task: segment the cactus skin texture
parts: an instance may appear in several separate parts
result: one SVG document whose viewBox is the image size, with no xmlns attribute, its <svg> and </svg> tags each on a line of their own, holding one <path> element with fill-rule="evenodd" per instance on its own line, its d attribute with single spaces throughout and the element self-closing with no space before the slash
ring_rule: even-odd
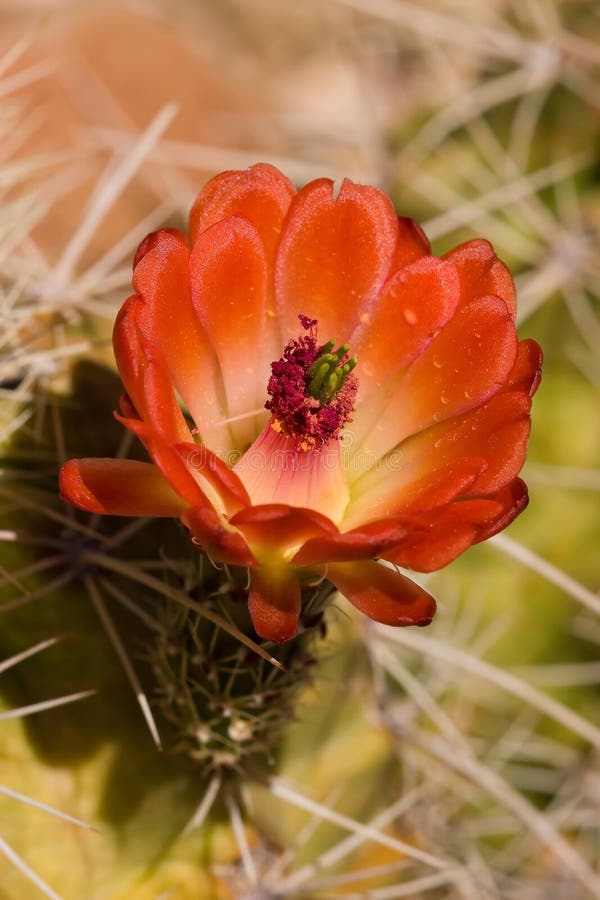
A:
<svg viewBox="0 0 600 900">
<path fill-rule="evenodd" d="M 123 822 L 151 785 L 171 784 L 181 807 L 170 827 L 174 830 L 184 824 L 208 779 L 215 774 L 232 786 L 238 776 L 264 778 L 276 761 L 278 740 L 293 716 L 296 697 L 309 680 L 326 627 L 322 609 L 334 590 L 327 582 L 305 590 L 299 638 L 280 648 L 255 637 L 247 608 L 247 571 L 216 566 L 185 539 L 182 525 L 174 520 L 129 520 L 74 513 L 57 498 L 56 473 L 65 453 L 114 455 L 122 438 L 122 428 L 110 415 L 120 392 L 119 380 L 109 369 L 84 361 L 74 366 L 70 394 L 40 394 L 33 403 L 37 412 L 2 451 L 2 529 L 18 531 L 20 540 L 8 545 L 4 568 L 25 573 L 18 583 L 5 582 L 0 590 L 3 618 L 0 636 L 0 659 L 42 639 L 60 636 L 62 641 L 1 679 L 0 688 L 9 707 L 91 688 L 98 694 L 80 704 L 44 712 L 25 721 L 28 739 L 36 752 L 50 765 L 78 766 L 106 743 L 118 747 L 101 804 L 101 816 Z M 164 754 L 154 748 L 106 625 L 108 621 L 148 700 Z M 206 617 L 211 613 L 258 641 L 263 657 Z M 48 570 L 34 571 L 46 558 L 55 560 Z M 180 791 L 186 783 L 191 800 L 182 803 Z M 267 661 L 274 650 L 281 667 Z M 144 451 L 127 447 L 130 458 Z"/>
</svg>

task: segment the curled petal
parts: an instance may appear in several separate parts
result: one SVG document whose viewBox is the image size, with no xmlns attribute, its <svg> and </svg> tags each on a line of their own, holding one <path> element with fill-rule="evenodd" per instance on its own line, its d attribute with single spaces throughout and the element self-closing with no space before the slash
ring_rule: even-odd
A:
<svg viewBox="0 0 600 900">
<path fill-rule="evenodd" d="M 493 519 L 501 513 L 502 507 L 496 501 L 479 499 L 458 501 L 423 517 L 423 522 L 429 524 L 429 531 L 421 535 L 415 540 L 402 543 L 397 547 L 383 553 L 384 558 L 404 567 L 423 572 L 434 571 L 446 565 L 463 552 L 475 542 L 478 526 Z"/>
<path fill-rule="evenodd" d="M 502 510 L 494 519 L 480 525 L 478 529 L 475 541 L 477 543 L 486 540 L 504 529 L 527 507 L 529 500 L 527 486 L 520 478 L 516 478 L 508 485 L 494 495 L 494 499 L 501 505 Z"/>
<path fill-rule="evenodd" d="M 392 626 L 425 625 L 430 624 L 436 609 L 435 601 L 427 592 L 410 579 L 388 567 L 372 561 L 335 563 L 327 568 L 327 577 L 358 610 L 377 622 Z"/>
<path fill-rule="evenodd" d="M 190 240 L 193 245 L 203 231 L 221 220 L 234 216 L 242 217 L 252 224 L 260 236 L 267 258 L 273 260 L 283 221 L 296 190 L 291 182 L 276 168 L 267 164 L 257 164 L 244 171 L 227 171 L 213 178 L 203 189 L 193 206 L 190 215 Z"/>
<path fill-rule="evenodd" d="M 385 558 L 402 566 L 424 572 L 435 571 L 448 564 L 473 544 L 486 539 L 506 527 L 527 506 L 527 490 L 521 479 L 515 479 L 511 484 L 490 498 L 459 500 L 442 509 L 422 517 L 422 522 L 429 525 L 429 531 L 412 542 L 406 542 L 383 554 Z"/>
<path fill-rule="evenodd" d="M 185 464 L 187 469 L 201 477 L 218 495 L 226 511 L 230 514 L 250 504 L 250 499 L 246 490 L 238 476 L 217 456 L 205 446 L 189 442 L 177 445 L 175 449 Z"/>
<path fill-rule="evenodd" d="M 127 516 L 160 516 L 175 517 L 181 515 L 186 505 L 161 474 L 156 467 L 148 463 L 129 460 L 106 458 L 92 459 L 76 459 L 68 461 L 60 470 L 59 485 L 61 496 L 78 508 L 94 513 Z"/>
<path fill-rule="evenodd" d="M 301 606 L 301 593 L 299 583 L 288 566 L 260 566 L 250 570 L 251 583 L 248 602 L 249 610 L 255 630 L 260 637 L 279 643 L 286 641 L 296 636 Z"/>
<path fill-rule="evenodd" d="M 334 199 L 332 182 L 328 179 L 319 179 L 308 184 L 295 196 L 283 227 L 276 263 L 275 280 L 278 310 L 282 320 L 284 338 L 297 336 L 298 330 L 298 315 L 302 313 L 319 321 L 319 335 L 324 342 L 332 338 L 341 343 L 348 340 L 353 326 L 377 294 L 389 272 L 398 234 L 398 225 L 391 202 L 378 190 L 344 181 L 338 197 Z"/>
<path fill-rule="evenodd" d="M 189 529 L 193 539 L 214 561 L 240 566 L 253 566 L 257 564 L 252 552 L 240 532 L 229 526 L 210 506 L 200 506 L 189 509 L 183 514 L 182 519 Z"/>
<path fill-rule="evenodd" d="M 173 445 L 159 438 L 149 425 L 138 418 L 131 418 L 114 413 L 115 418 L 119 421 L 142 441 L 154 463 L 168 482 L 186 502 L 190 506 L 208 504 L 208 500 L 198 483 Z"/>
<path fill-rule="evenodd" d="M 397 518 L 380 520 L 346 532 L 310 538 L 301 548 L 292 559 L 292 565 L 305 566 L 333 562 L 340 562 L 374 558 L 381 555 L 384 550 L 394 547 L 409 534 L 419 533 L 424 527 L 407 518 Z"/>
<path fill-rule="evenodd" d="M 477 298 L 492 295 L 499 297 L 504 301 L 513 320 L 516 314 L 516 292 L 512 277 L 508 269 L 498 258 L 489 242 L 480 238 L 461 244 L 443 257 L 455 265 L 459 275 L 461 288 L 461 304 L 466 304 Z"/>
<path fill-rule="evenodd" d="M 534 395 L 541 381 L 543 354 L 540 346 L 531 338 L 520 342 L 518 346 L 517 358 L 505 384 L 505 390 L 519 391 L 526 391 L 530 397 Z"/>
<path fill-rule="evenodd" d="M 231 524 L 240 529 L 257 554 L 260 548 L 263 552 L 284 555 L 313 537 L 335 534 L 337 530 L 334 524 L 327 518 L 314 510 L 274 503 L 247 507 L 231 518 Z"/>
</svg>

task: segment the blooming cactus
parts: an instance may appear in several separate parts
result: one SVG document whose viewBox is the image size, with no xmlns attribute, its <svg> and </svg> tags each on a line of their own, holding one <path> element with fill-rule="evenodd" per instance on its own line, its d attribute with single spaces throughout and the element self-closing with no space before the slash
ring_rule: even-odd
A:
<svg viewBox="0 0 600 900">
<path fill-rule="evenodd" d="M 115 355 L 125 390 L 118 419 L 143 441 L 152 463 L 118 459 L 72 459 L 61 469 L 61 495 L 83 510 L 114 515 L 179 517 L 188 528 L 193 542 L 214 560 L 250 569 L 249 608 L 258 635 L 279 642 L 296 635 L 303 587 L 327 578 L 365 615 L 390 625 L 427 624 L 435 613 L 435 600 L 394 566 L 425 572 L 441 568 L 469 547 L 506 527 L 527 504 L 526 486 L 517 476 L 526 455 L 531 397 L 540 380 L 541 351 L 533 340 L 518 341 L 514 323 L 515 293 L 512 278 L 487 241 L 473 240 L 437 259 L 418 225 L 396 216 L 390 200 L 377 189 L 344 181 L 337 198 L 330 179 L 316 179 L 297 191 L 275 167 L 257 164 L 248 170 L 222 173 L 207 184 L 192 207 L 188 235 L 168 228 L 145 238 L 134 259 L 133 294 L 122 306 L 114 331 Z"/>
</svg>

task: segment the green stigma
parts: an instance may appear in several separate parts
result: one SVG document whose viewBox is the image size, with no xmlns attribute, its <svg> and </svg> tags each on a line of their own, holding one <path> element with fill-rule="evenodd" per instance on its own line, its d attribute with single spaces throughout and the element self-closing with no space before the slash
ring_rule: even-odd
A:
<svg viewBox="0 0 600 900">
<path fill-rule="evenodd" d="M 307 371 L 308 383 L 307 392 L 318 401 L 321 406 L 328 404 L 343 387 L 349 374 L 355 367 L 357 363 L 356 357 L 351 357 L 342 364 L 342 359 L 348 354 L 349 344 L 342 344 L 337 351 L 332 352 L 335 344 L 332 339 L 321 348 L 320 354 Z"/>
</svg>

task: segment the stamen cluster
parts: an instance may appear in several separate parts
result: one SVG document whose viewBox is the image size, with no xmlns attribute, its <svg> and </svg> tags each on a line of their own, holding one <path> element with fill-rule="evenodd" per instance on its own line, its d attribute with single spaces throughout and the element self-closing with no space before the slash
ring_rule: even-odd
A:
<svg viewBox="0 0 600 900">
<path fill-rule="evenodd" d="M 358 388 L 358 380 L 352 372 L 356 364 L 356 359 L 348 357 L 348 345 L 343 345 L 334 352 L 334 340 L 320 346 L 317 342 L 317 320 L 300 314 L 299 319 L 306 333 L 288 342 L 280 359 L 272 363 L 272 373 L 266 389 L 271 399 L 264 404 L 273 415 L 272 427 L 279 432 L 296 439 L 295 448 L 303 451 L 318 450 L 334 439 L 338 438 L 343 427 L 350 419 Z"/>
</svg>

